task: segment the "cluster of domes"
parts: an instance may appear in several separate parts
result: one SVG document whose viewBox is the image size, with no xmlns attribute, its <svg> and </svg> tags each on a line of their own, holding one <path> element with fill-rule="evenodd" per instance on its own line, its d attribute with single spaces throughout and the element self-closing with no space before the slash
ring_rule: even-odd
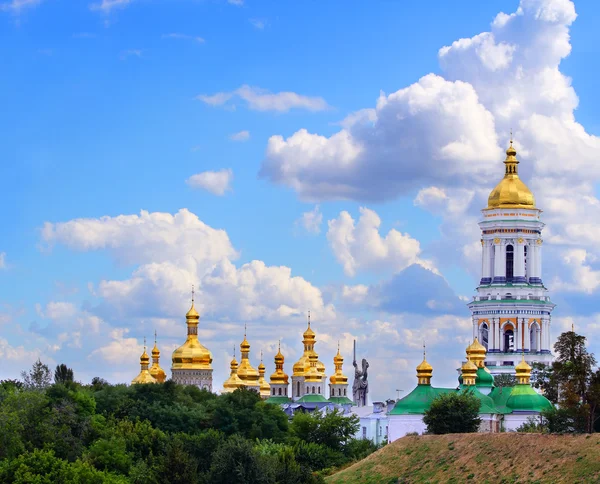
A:
<svg viewBox="0 0 600 484">
<path fill-rule="evenodd" d="M 144 338 L 144 350 L 140 358 L 141 372 L 132 380 L 132 384 L 159 383 L 163 383 L 166 379 L 166 373 L 160 366 L 159 362 L 160 356 L 160 352 L 157 346 L 156 335 L 155 331 L 155 344 L 152 350 L 152 365 L 149 369 L 149 363 L 150 359 L 146 351 L 146 343 Z"/>
</svg>

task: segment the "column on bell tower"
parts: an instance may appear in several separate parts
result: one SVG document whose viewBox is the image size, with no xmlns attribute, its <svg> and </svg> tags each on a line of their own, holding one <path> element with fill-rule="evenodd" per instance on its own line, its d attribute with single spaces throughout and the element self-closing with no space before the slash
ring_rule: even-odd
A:
<svg viewBox="0 0 600 484">
<path fill-rule="evenodd" d="M 495 238 L 493 242 L 494 258 L 494 274 L 493 283 L 502 283 L 506 282 L 505 265 L 505 257 L 504 246 L 500 238 Z"/>
<path fill-rule="evenodd" d="M 492 280 L 491 257 L 492 246 L 489 240 L 482 240 L 482 276 L 480 282 L 481 285 L 486 285 L 490 284 Z"/>
<path fill-rule="evenodd" d="M 514 264 L 514 274 L 513 283 L 526 283 L 525 272 L 525 243 L 524 239 L 520 238 L 517 241 L 515 249 L 516 250 Z"/>
</svg>

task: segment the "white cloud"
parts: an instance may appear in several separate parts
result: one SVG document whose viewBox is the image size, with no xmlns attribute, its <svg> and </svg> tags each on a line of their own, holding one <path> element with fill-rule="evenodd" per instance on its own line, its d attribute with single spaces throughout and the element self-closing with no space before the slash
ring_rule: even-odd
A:
<svg viewBox="0 0 600 484">
<path fill-rule="evenodd" d="M 369 286 L 361 284 L 351 286 L 345 285 L 342 288 L 342 299 L 352 304 L 360 304 L 364 303 L 367 298 L 369 294 Z"/>
<path fill-rule="evenodd" d="M 322 111 L 329 107 L 324 99 L 320 97 L 314 97 L 301 95 L 294 92 L 288 92 L 284 91 L 276 93 L 272 93 L 267 90 L 246 85 L 243 85 L 236 90 L 228 92 L 221 92 L 211 95 L 198 95 L 197 99 L 211 106 L 221 106 L 236 97 L 246 102 L 250 109 L 260 111 L 267 111 L 286 112 L 294 108 L 312 111 Z"/>
<path fill-rule="evenodd" d="M 164 39 L 190 40 L 192 40 L 198 43 L 204 43 L 205 39 L 199 36 L 195 36 L 179 33 L 172 33 L 168 34 L 163 34 L 161 37 Z"/>
<path fill-rule="evenodd" d="M 346 275 L 353 276 L 360 270 L 383 272 L 384 271 L 399 272 L 413 264 L 418 264 L 435 272 L 431 262 L 420 258 L 421 250 L 419 241 L 394 229 L 390 230 L 385 237 L 381 237 L 379 230 L 382 221 L 375 212 L 361 206 L 360 211 L 360 217 L 357 224 L 348 212 L 342 211 L 337 219 L 329 220 L 328 225 L 327 239 L 336 258 L 343 267 Z"/>
<path fill-rule="evenodd" d="M 265 28 L 266 24 L 266 20 L 262 19 L 253 18 L 249 19 L 250 23 L 257 29 L 259 30 L 263 30 Z"/>
<path fill-rule="evenodd" d="M 120 264 L 147 264 L 184 259 L 186 265 L 199 264 L 201 268 L 208 268 L 223 258 L 235 258 L 237 254 L 224 230 L 215 229 L 202 222 L 197 216 L 186 209 L 181 209 L 175 214 L 141 211 L 140 215 L 121 215 L 114 217 L 107 216 L 95 219 L 75 219 L 67 222 L 55 223 L 45 222 L 41 232 L 42 238 L 50 247 L 54 244 L 62 244 L 73 250 L 83 251 L 96 250 L 108 250 Z"/>
<path fill-rule="evenodd" d="M 101 0 L 101 3 L 95 3 L 90 5 L 90 9 L 96 11 L 100 11 L 108 15 L 113 9 L 119 8 L 123 8 L 130 4 L 134 0 Z"/>
<path fill-rule="evenodd" d="M 120 57 L 121 60 L 126 60 L 131 57 L 135 57 L 140 58 L 142 57 L 142 50 L 138 49 L 129 49 L 121 52 Z"/>
<path fill-rule="evenodd" d="M 563 252 L 563 259 L 565 266 L 565 270 L 570 272 L 572 282 L 566 282 L 558 278 L 553 281 L 552 286 L 553 290 L 577 291 L 592 294 L 600 285 L 600 271 L 593 268 L 590 264 L 597 262 L 597 258 L 592 254 L 588 253 L 585 249 L 568 249 Z"/>
<path fill-rule="evenodd" d="M 12 1 L 1 3 L 0 6 L 0 10 L 3 11 L 10 12 L 15 14 L 19 14 L 23 9 L 27 8 L 31 8 L 36 6 L 42 3 L 42 0 L 10 0 Z"/>
<path fill-rule="evenodd" d="M 299 225 L 309 233 L 312 234 L 320 234 L 323 217 L 318 204 L 314 206 L 313 210 L 303 213 L 300 218 L 296 221 L 296 225 Z"/>
<path fill-rule="evenodd" d="M 229 139 L 233 141 L 237 141 L 241 142 L 246 141 L 250 139 L 250 135 L 249 131 L 245 130 L 229 135 Z"/>
<path fill-rule="evenodd" d="M 230 169 L 223 169 L 219 171 L 208 171 L 193 175 L 186 180 L 187 184 L 194 188 L 198 188 L 203 189 L 215 195 L 222 196 L 228 191 L 231 190 L 231 183 L 233 179 L 233 171 Z"/>
<path fill-rule="evenodd" d="M 0 252 L 0 270 L 5 269 L 7 268 L 6 259 L 6 253 L 4 252 Z"/>
<path fill-rule="evenodd" d="M 143 345 L 139 343 L 136 338 L 130 337 L 124 337 L 130 330 L 125 328 L 116 328 L 110 332 L 111 341 L 107 344 L 91 352 L 88 358 L 93 359 L 100 358 L 106 362 L 115 365 L 125 364 L 130 365 L 138 360 L 143 350 Z M 132 373 L 131 380 L 136 376 Z"/>
</svg>

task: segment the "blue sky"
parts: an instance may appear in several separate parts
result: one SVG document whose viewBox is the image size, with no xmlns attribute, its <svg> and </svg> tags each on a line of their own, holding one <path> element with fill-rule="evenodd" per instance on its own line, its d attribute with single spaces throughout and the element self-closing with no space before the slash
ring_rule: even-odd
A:
<svg viewBox="0 0 600 484">
<path fill-rule="evenodd" d="M 300 353 L 306 310 L 312 309 L 323 361 L 329 366 L 339 338 L 348 362 L 353 338 L 372 363 L 374 398 L 392 397 L 396 386 L 412 386 L 422 340 L 427 340 L 438 384 L 451 384 L 471 331 L 464 299 L 470 297 L 479 275 L 477 219 L 488 194 L 502 174 L 502 153 L 512 126 L 524 176 L 535 194 L 547 225 L 543 276 L 557 305 L 553 328 L 556 336 L 572 322 L 591 339 L 600 334 L 597 298 L 600 279 L 596 241 L 600 168 L 597 74 L 600 34 L 594 24 L 600 13 L 598 2 L 559 0 L 427 2 L 331 2 L 108 0 L 73 2 L 65 0 L 1 0 L 0 5 L 0 88 L 4 116 L 0 116 L 0 158 L 2 165 L 0 264 L 0 353 L 6 363 L 0 377 L 14 377 L 38 356 L 52 364 L 66 362 L 83 381 L 97 375 L 116 381 L 129 381 L 136 373 L 143 337 L 159 331 L 165 369 L 171 352 L 182 339 L 191 283 L 197 285 L 206 345 L 213 351 L 216 388 L 226 376 L 233 343 L 239 343 L 246 322 L 255 357 L 263 348 L 269 373 L 278 338 L 283 338 L 288 370 Z M 515 15 L 503 21 L 498 12 Z"/>
</svg>

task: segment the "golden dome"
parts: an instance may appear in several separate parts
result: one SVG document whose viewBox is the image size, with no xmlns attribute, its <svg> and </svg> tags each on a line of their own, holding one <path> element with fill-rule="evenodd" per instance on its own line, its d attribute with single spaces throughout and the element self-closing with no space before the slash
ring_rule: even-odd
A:
<svg viewBox="0 0 600 484">
<path fill-rule="evenodd" d="M 324 364 L 318 360 L 318 355 L 314 350 L 314 346 L 316 342 L 316 333 L 311 329 L 310 312 L 308 314 L 308 326 L 306 330 L 303 334 L 303 338 L 304 350 L 303 354 L 297 362 L 293 366 L 293 376 L 305 376 L 305 373 L 310 369 L 310 355 L 313 354 L 317 356 L 317 360 L 315 366 L 320 375 L 324 378 L 326 377 L 325 372 L 326 369 Z"/>
<path fill-rule="evenodd" d="M 304 374 L 305 382 L 319 383 L 322 381 L 323 377 L 320 373 L 317 368 L 318 355 L 314 352 L 311 352 L 308 357 L 310 365 L 308 369 Z"/>
<path fill-rule="evenodd" d="M 488 199 L 488 209 L 497 208 L 518 208 L 535 209 L 535 199 L 532 193 L 526 185 L 520 179 L 518 175 L 518 166 L 519 162 L 516 157 L 516 151 L 512 145 L 512 139 L 509 147 L 506 151 L 506 158 L 504 162 L 506 166 L 504 178 L 499 183 L 491 192 Z"/>
<path fill-rule="evenodd" d="M 166 375 L 165 371 L 161 368 L 159 364 L 160 352 L 157 346 L 156 337 L 156 330 L 155 333 L 155 344 L 152 350 L 152 365 L 149 370 L 150 374 L 160 383 L 163 383 L 166 379 Z"/>
<path fill-rule="evenodd" d="M 338 342 L 338 349 L 337 353 L 333 358 L 335 369 L 335 373 L 330 376 L 330 384 L 347 384 L 349 378 L 343 374 L 343 363 L 344 359 L 340 353 L 339 344 Z"/>
<path fill-rule="evenodd" d="M 279 349 L 277 354 L 276 354 L 274 359 L 276 368 L 275 372 L 270 376 L 270 384 L 289 384 L 289 379 L 288 375 L 284 372 L 283 368 L 284 362 L 284 357 L 281 352 L 280 345 L 279 343 Z"/>
<path fill-rule="evenodd" d="M 418 384 L 430 385 L 433 371 L 433 367 L 428 363 L 424 354 L 423 360 L 416 368 L 417 376 L 418 380 Z"/>
<path fill-rule="evenodd" d="M 486 357 L 487 351 L 485 347 L 481 345 L 477 338 L 475 338 L 472 344 L 469 345 L 466 350 L 467 357 L 479 368 L 485 368 L 484 362 Z"/>
<path fill-rule="evenodd" d="M 258 388 L 259 372 L 251 365 L 249 360 L 250 344 L 246 338 L 246 332 L 245 330 L 243 342 L 240 344 L 241 354 L 241 361 L 237 373 L 240 379 L 248 386 Z"/>
<path fill-rule="evenodd" d="M 175 350 L 172 355 L 172 370 L 186 369 L 201 370 L 211 370 L 212 356 L 211 352 L 199 342 L 197 334 L 198 333 L 199 315 L 195 309 L 192 299 L 192 306 L 186 315 L 187 333 L 187 338 L 184 344 Z"/>
<path fill-rule="evenodd" d="M 131 384 L 138 384 L 157 383 L 157 381 L 150 373 L 148 369 L 149 359 L 146 349 L 145 338 L 144 340 L 144 350 L 140 358 L 140 362 L 141 370 L 139 374 L 132 380 Z"/>
<path fill-rule="evenodd" d="M 522 359 L 520 363 L 515 367 L 517 382 L 520 384 L 529 384 L 530 382 L 531 371 L 532 369 L 530 365 L 526 362 L 522 354 Z"/>
<path fill-rule="evenodd" d="M 470 359 L 466 359 L 468 360 L 461 366 L 463 380 L 463 384 L 468 386 L 469 385 L 475 385 L 477 374 L 477 366 Z"/>
<path fill-rule="evenodd" d="M 271 392 L 269 383 L 264 379 L 265 371 L 265 366 L 262 360 L 262 350 L 261 352 L 261 361 L 258 367 L 259 377 L 259 392 L 262 398 L 268 398 Z"/>
<path fill-rule="evenodd" d="M 238 364 L 234 354 L 233 358 L 230 364 L 230 377 L 224 382 L 223 387 L 223 393 L 230 393 L 243 386 L 244 382 L 239 378 L 237 374 Z"/>
</svg>

